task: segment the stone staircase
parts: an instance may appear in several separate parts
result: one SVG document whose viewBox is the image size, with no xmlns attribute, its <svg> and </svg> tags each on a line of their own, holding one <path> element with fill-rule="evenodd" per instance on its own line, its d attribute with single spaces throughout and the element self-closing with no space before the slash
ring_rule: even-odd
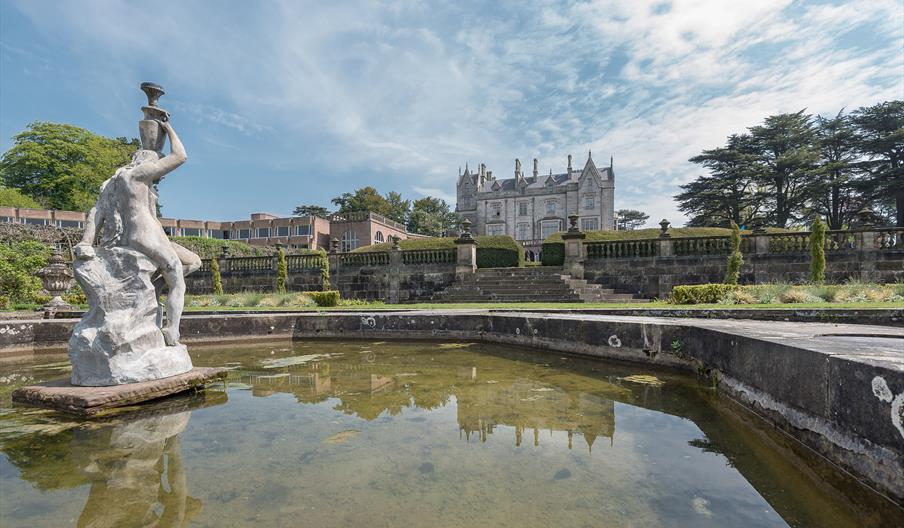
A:
<svg viewBox="0 0 904 528">
<path fill-rule="evenodd" d="M 607 289 L 580 279 L 574 279 L 564 273 L 562 267 L 525 267 L 523 268 L 493 268 L 479 269 L 473 274 L 438 293 L 433 299 L 437 302 L 454 302 L 458 303 L 483 302 L 610 302 L 614 303 L 645 302 L 631 294 L 615 293 L 614 289 Z"/>
</svg>

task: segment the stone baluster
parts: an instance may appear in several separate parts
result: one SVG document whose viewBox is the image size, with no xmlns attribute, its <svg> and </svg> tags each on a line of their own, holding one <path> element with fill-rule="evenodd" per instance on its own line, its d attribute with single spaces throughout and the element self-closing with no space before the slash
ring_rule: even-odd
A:
<svg viewBox="0 0 904 528">
<path fill-rule="evenodd" d="M 470 232 L 471 221 L 465 217 L 461 224 L 462 230 L 461 235 L 454 241 L 457 246 L 456 267 L 455 275 L 457 281 L 462 279 L 466 276 L 475 273 L 477 268 L 476 261 L 476 241 L 472 236 Z"/>
<path fill-rule="evenodd" d="M 562 235 L 565 247 L 564 266 L 564 271 L 572 277 L 576 279 L 584 279 L 584 264 L 585 256 L 584 241 L 586 234 L 581 232 L 577 224 L 579 216 L 573 213 L 568 217 L 570 226 L 566 233 Z"/>
</svg>

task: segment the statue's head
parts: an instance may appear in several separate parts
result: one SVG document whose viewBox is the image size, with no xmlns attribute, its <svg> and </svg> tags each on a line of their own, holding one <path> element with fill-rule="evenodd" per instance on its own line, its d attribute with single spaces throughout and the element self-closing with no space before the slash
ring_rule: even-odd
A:
<svg viewBox="0 0 904 528">
<path fill-rule="evenodd" d="M 145 162 L 150 161 L 155 161 L 161 158 L 162 154 L 154 150 L 140 149 L 133 154 L 130 166 L 137 166 Z"/>
</svg>

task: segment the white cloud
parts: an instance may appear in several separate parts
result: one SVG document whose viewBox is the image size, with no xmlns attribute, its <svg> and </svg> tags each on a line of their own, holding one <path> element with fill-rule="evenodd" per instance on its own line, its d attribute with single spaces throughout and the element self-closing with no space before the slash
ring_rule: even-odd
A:
<svg viewBox="0 0 904 528">
<path fill-rule="evenodd" d="M 183 111 L 209 125 L 284 142 L 287 151 L 258 153 L 259 164 L 283 170 L 307 157 L 342 171 L 389 175 L 411 187 L 394 190 L 434 194 L 451 202 L 458 166 L 483 161 L 499 175 L 509 175 L 512 158 L 541 158 L 543 171 L 564 169 L 566 155 L 593 150 L 601 160 L 614 154 L 617 177 L 616 207 L 645 209 L 654 221 L 666 216 L 676 224 L 682 223 L 670 196 L 699 172 L 686 159 L 774 113 L 799 110 L 826 113 L 904 96 L 904 13 L 898 0 L 858 0 L 841 4 L 795 3 L 788 0 L 729 2 L 722 0 L 626 1 L 596 0 L 575 4 L 547 0 L 520 4 L 514 10 L 488 4 L 483 12 L 472 12 L 457 4 L 286 1 L 248 4 L 239 13 L 200 2 L 175 2 L 155 11 L 152 25 L 145 24 L 145 6 L 123 0 L 101 2 L 60 2 L 50 15 L 40 2 L 20 1 L 17 7 L 50 36 L 68 41 L 75 52 L 94 54 L 103 66 L 85 76 L 106 77 L 106 85 L 116 84 L 127 71 L 153 71 L 198 99 L 175 98 Z M 846 33 L 859 29 L 868 31 L 865 42 L 844 42 Z M 254 146 L 242 149 L 245 156 L 255 157 Z"/>
</svg>

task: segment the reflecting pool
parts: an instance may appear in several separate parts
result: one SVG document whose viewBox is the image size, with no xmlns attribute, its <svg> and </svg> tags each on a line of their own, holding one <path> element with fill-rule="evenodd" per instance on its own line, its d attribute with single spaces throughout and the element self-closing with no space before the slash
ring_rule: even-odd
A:
<svg viewBox="0 0 904 528">
<path fill-rule="evenodd" d="M 904 526 L 902 512 L 714 392 L 708 383 L 685 373 L 626 364 L 594 361 L 511 347 L 468 343 L 362 342 L 315 341 L 190 347 L 195 365 L 229 367 L 228 383 L 197 394 L 172 398 L 93 420 L 76 420 L 54 412 L 11 406 L 10 394 L 17 386 L 69 376 L 66 355 L 44 355 L 0 363 L 0 523 L 3 527 L 82 526 L 307 526 L 318 527 L 547 526 L 726 527 L 789 526 Z"/>
</svg>

